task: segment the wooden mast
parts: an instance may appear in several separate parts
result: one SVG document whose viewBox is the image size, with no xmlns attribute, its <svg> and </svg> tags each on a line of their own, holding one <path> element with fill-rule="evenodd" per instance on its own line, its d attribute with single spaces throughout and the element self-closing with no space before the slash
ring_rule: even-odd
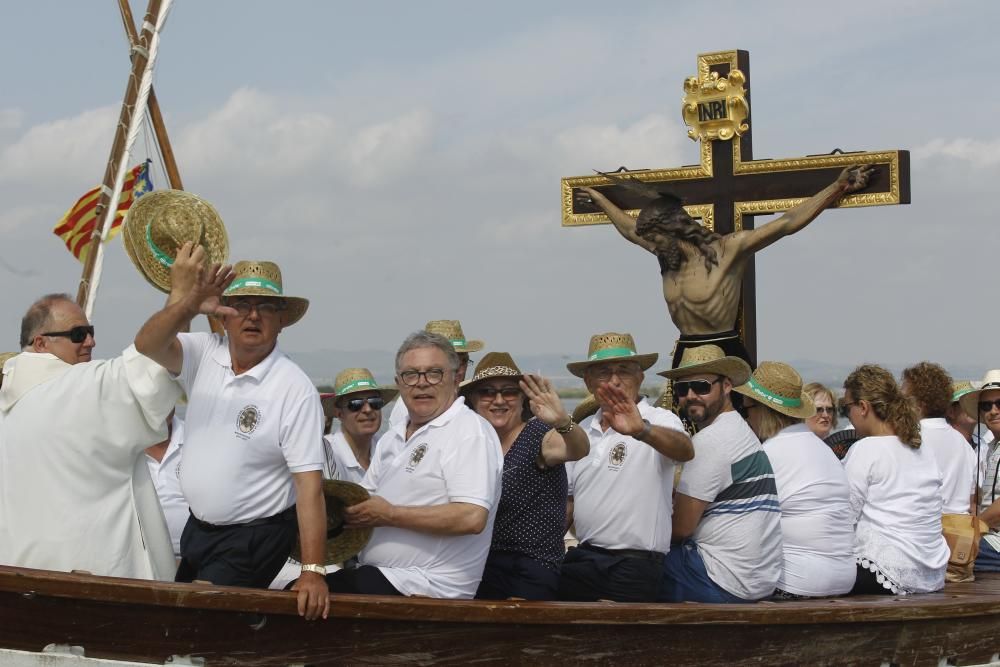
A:
<svg viewBox="0 0 1000 667">
<path fill-rule="evenodd" d="M 111 201 L 116 179 L 127 150 L 127 134 L 140 93 L 140 84 L 149 59 L 149 48 L 152 42 L 161 7 L 161 0 L 149 0 L 141 32 L 138 37 L 138 43 L 133 46 L 132 66 L 112 147 L 102 184 L 102 191 L 95 209 L 97 223 L 92 231 L 85 263 L 77 294 L 77 303 L 85 310 L 92 287 L 92 282 L 104 229 L 110 217 L 117 213 L 118 202 Z"/>
</svg>

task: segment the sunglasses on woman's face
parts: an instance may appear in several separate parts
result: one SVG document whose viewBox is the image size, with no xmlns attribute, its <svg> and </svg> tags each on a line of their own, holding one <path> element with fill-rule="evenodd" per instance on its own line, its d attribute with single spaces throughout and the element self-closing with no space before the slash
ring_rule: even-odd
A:
<svg viewBox="0 0 1000 667">
<path fill-rule="evenodd" d="M 836 411 L 834 407 L 830 406 L 816 406 L 816 414 L 819 415 L 826 414 L 832 416 L 834 415 Z"/>
<path fill-rule="evenodd" d="M 43 333 L 42 336 L 66 337 L 73 343 L 78 344 L 83 343 L 88 336 L 94 337 L 95 333 L 95 329 L 93 325 L 79 325 L 65 331 Z"/>
<path fill-rule="evenodd" d="M 361 411 L 366 403 L 374 410 L 380 410 L 384 405 L 384 399 L 380 396 L 372 396 L 374 397 L 360 398 L 356 398 L 350 399 L 344 403 L 345 407 L 352 412 L 357 412 Z"/>
</svg>

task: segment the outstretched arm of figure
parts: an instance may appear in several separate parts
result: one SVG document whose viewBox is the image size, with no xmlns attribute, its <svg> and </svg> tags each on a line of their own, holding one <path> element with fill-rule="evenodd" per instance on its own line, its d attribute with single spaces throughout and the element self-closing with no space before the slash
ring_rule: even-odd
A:
<svg viewBox="0 0 1000 667">
<path fill-rule="evenodd" d="M 194 246 L 189 241 L 181 247 L 171 268 L 171 292 L 165 307 L 150 318 L 138 332 L 134 342 L 137 350 L 176 375 L 180 373 L 183 356 L 180 342 L 177 337 L 178 333 L 188 329 L 192 318 L 199 313 L 219 316 L 236 315 L 236 310 L 221 305 L 220 297 L 235 276 L 230 265 L 222 266 L 217 265 L 205 266 L 205 250 L 200 246 Z"/>
<path fill-rule="evenodd" d="M 870 164 L 845 168 L 834 182 L 815 195 L 794 207 L 779 218 L 756 229 L 735 234 L 739 244 L 736 251 L 752 254 L 765 248 L 781 238 L 800 231 L 826 209 L 839 201 L 844 195 L 862 190 L 867 187 L 875 170 Z"/>
<path fill-rule="evenodd" d="M 529 401 L 532 413 L 542 422 L 552 427 L 563 426 L 572 424 L 572 419 L 565 409 L 560 398 L 549 380 L 537 375 L 525 374 L 519 384 Z M 570 461 L 580 460 L 589 453 L 590 445 L 589 438 L 580 427 L 573 426 L 568 433 L 560 434 L 554 428 L 546 433 L 542 441 L 540 458 L 545 467 L 552 467 Z"/>
<path fill-rule="evenodd" d="M 636 232 L 636 221 L 597 190 L 587 187 L 580 187 L 575 195 L 587 203 L 592 203 L 596 205 L 607 215 L 618 232 L 626 239 L 655 254 L 656 250 L 654 244 L 641 238 Z"/>
</svg>

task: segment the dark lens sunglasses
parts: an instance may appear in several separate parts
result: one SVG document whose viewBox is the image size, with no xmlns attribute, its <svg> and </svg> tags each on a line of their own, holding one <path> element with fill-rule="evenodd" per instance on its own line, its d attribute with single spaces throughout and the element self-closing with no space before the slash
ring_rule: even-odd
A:
<svg viewBox="0 0 1000 667">
<path fill-rule="evenodd" d="M 498 389 L 493 387 L 483 387 L 478 390 L 478 394 L 482 398 L 493 400 L 499 393 L 503 399 L 512 399 L 521 395 L 521 389 L 514 387 L 503 387 Z"/>
<path fill-rule="evenodd" d="M 47 336 L 64 337 L 69 338 L 71 342 L 78 344 L 83 343 L 89 334 L 92 338 L 95 334 L 95 329 L 93 325 L 78 325 L 66 331 L 41 333 L 41 335 Z"/>
<path fill-rule="evenodd" d="M 685 397 L 691 389 L 696 395 L 703 396 L 710 393 L 713 384 L 721 381 L 721 377 L 713 381 L 701 380 L 678 381 L 673 384 L 676 397 Z"/>
<path fill-rule="evenodd" d="M 993 401 L 982 401 L 978 402 L 978 408 L 980 412 L 988 412 L 994 407 L 1000 409 L 1000 399 L 997 399 Z"/>
<path fill-rule="evenodd" d="M 352 412 L 358 412 L 362 410 L 366 402 L 374 410 L 380 410 L 384 405 L 384 399 L 380 396 L 372 396 L 374 397 L 360 398 L 353 398 L 345 402 L 345 407 Z"/>
</svg>

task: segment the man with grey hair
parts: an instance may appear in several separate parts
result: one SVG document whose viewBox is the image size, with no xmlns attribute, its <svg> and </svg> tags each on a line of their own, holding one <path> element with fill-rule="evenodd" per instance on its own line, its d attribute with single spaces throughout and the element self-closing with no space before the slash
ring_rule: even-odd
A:
<svg viewBox="0 0 1000 667">
<path fill-rule="evenodd" d="M 0 535 L 0 564 L 55 570 L 84 570 L 98 575 L 173 580 L 175 565 L 166 526 L 142 453 L 144 448 L 164 439 L 166 420 L 181 391 L 165 370 L 130 347 L 119 357 L 104 361 L 90 361 L 95 332 L 83 310 L 65 294 L 47 294 L 31 305 L 23 318 L 20 339 L 22 352 L 5 365 L 6 376 L 0 391 Z"/>
<path fill-rule="evenodd" d="M 407 336 L 396 356 L 396 380 L 408 413 L 408 421 L 392 425 L 378 442 L 375 456 L 363 483 L 374 495 L 368 500 L 345 509 L 347 526 L 376 528 L 369 543 L 359 555 L 359 568 L 339 571 L 327 576 L 331 592 L 349 593 L 417 595 L 444 598 L 473 598 L 480 582 L 491 542 L 492 527 L 500 494 L 503 454 L 494 427 L 464 405 L 464 398 L 456 396 L 458 357 L 450 341 L 441 335 L 422 331 Z"/>
</svg>

